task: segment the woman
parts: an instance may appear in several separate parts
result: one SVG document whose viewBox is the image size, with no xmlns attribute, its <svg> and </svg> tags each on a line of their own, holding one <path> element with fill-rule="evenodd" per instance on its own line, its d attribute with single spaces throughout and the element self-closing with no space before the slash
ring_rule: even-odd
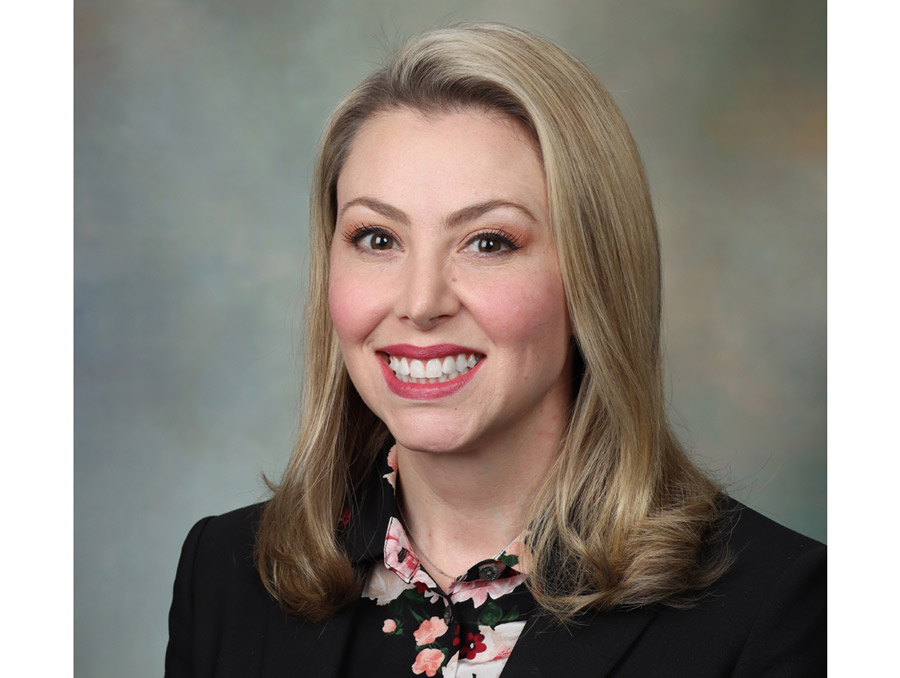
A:
<svg viewBox="0 0 900 678">
<path fill-rule="evenodd" d="M 311 190 L 311 264 L 303 409 L 298 444 L 284 477 L 267 503 L 199 522 L 187 538 L 176 579 L 166 670 L 168 676 L 385 675 L 497 676 L 820 675 L 824 672 L 824 547 L 776 525 L 729 499 L 688 460 L 666 424 L 661 376 L 659 251 L 651 199 L 635 143 L 608 93 L 585 66 L 556 46 L 532 34 L 498 25 L 473 25 L 421 35 L 346 97 L 329 120 Z"/>
</svg>

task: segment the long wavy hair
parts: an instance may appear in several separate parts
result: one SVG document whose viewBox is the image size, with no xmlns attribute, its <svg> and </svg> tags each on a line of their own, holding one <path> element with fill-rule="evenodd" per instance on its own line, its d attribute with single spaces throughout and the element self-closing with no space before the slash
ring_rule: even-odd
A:
<svg viewBox="0 0 900 678">
<path fill-rule="evenodd" d="M 264 584 L 285 610 L 310 620 L 326 619 L 359 595 L 361 583 L 344 550 L 336 521 L 344 507 L 358 505 L 360 488 L 391 435 L 362 401 L 348 378 L 330 316 L 327 299 L 329 252 L 336 222 L 336 184 L 344 162 L 362 124 L 375 113 L 409 108 L 429 115 L 468 109 L 514 119 L 536 141 L 545 170 L 550 215 L 576 346 L 577 391 L 559 454 L 526 515 L 525 539 L 533 554 L 527 584 L 541 607 L 564 622 L 584 611 L 653 604 L 688 605 L 726 570 L 730 556 L 714 537 L 722 509 L 719 488 L 688 459 L 666 423 L 660 341 L 661 292 L 659 243 L 651 197 L 639 153 L 626 124 L 606 89 L 587 67 L 563 49 L 532 33 L 498 24 L 471 24 L 427 33 L 411 40 L 384 66 L 347 95 L 329 118 L 316 162 L 310 201 L 311 260 L 306 332 L 305 377 L 299 434 L 290 463 L 264 511 L 257 542 L 258 566 Z"/>
</svg>

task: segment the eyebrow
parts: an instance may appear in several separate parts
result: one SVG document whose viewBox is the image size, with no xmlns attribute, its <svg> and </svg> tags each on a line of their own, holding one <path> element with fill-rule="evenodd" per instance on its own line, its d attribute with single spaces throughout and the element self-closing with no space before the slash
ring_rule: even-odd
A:
<svg viewBox="0 0 900 678">
<path fill-rule="evenodd" d="M 491 200 L 461 208 L 447 217 L 444 224 L 446 228 L 451 229 L 478 218 L 494 210 L 504 208 L 511 208 L 522 213 L 532 221 L 537 221 L 534 215 L 524 206 L 514 202 L 502 200 Z M 343 217 L 344 213 L 350 208 L 357 205 L 365 207 L 387 218 L 409 226 L 411 222 L 407 214 L 391 205 L 370 197 L 361 197 L 350 201 L 343 206 L 339 214 L 339 218 Z"/>
<path fill-rule="evenodd" d="M 455 212 L 446 219 L 445 224 L 446 228 L 453 228 L 467 222 L 472 221 L 494 210 L 504 208 L 511 208 L 522 213 L 532 221 L 537 221 L 533 214 L 525 207 L 517 203 L 501 200 L 492 200 L 465 207 Z"/>
<path fill-rule="evenodd" d="M 340 220 L 349 208 L 358 205 L 365 207 L 387 218 L 409 226 L 410 222 L 409 217 L 402 211 L 388 204 L 373 198 L 365 197 L 361 197 L 350 201 L 342 207 L 338 216 Z"/>
</svg>

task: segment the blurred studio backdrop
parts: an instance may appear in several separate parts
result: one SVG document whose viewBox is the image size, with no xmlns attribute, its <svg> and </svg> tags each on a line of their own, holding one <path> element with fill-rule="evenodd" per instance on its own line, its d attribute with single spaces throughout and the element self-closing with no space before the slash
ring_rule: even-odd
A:
<svg viewBox="0 0 900 678">
<path fill-rule="evenodd" d="M 420 30 L 471 20 L 498 20 L 534 30 L 567 47 L 595 71 L 619 103 L 643 153 L 656 204 L 664 256 L 665 351 L 672 417 L 687 447 L 743 501 L 804 534 L 826 539 L 825 139 L 825 2 L 810 0 L 550 1 L 312 0 L 75 0 L 75 675 L 87 678 L 150 677 L 162 674 L 172 582 L 182 540 L 196 519 L 264 499 L 263 472 L 277 479 L 291 451 L 299 393 L 300 327 L 306 278 L 308 189 L 314 151 L 326 117 L 340 97 L 380 63 L 385 53 Z"/>
</svg>

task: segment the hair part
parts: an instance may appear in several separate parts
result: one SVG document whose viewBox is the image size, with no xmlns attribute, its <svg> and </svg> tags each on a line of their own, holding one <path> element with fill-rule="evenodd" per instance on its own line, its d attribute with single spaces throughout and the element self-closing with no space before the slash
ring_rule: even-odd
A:
<svg viewBox="0 0 900 678">
<path fill-rule="evenodd" d="M 544 164 L 551 224 L 577 349 L 578 384 L 562 446 L 526 517 L 525 539 L 533 555 L 527 584 L 541 607 L 564 622 L 581 612 L 655 603 L 685 605 L 726 570 L 730 558 L 713 537 L 721 518 L 719 488 L 689 461 L 666 422 L 660 341 L 661 288 L 659 243 L 650 193 L 636 144 L 610 94 L 586 66 L 557 45 L 531 33 L 498 24 L 472 24 L 426 33 L 408 42 L 386 66 L 365 80 L 340 103 L 328 121 L 316 163 L 310 203 L 311 261 L 306 333 L 305 378 L 298 441 L 287 470 L 264 511 L 258 542 L 258 565 L 265 585 L 286 610 L 312 620 L 326 619 L 359 595 L 361 582 L 346 556 L 336 524 L 342 508 L 357 504 L 359 489 L 391 434 L 364 404 L 349 381 L 328 310 L 328 261 L 337 216 L 336 189 L 339 175 L 361 126 L 375 114 L 410 108 L 428 116 L 473 110 L 514 120 L 534 141 Z"/>
</svg>

